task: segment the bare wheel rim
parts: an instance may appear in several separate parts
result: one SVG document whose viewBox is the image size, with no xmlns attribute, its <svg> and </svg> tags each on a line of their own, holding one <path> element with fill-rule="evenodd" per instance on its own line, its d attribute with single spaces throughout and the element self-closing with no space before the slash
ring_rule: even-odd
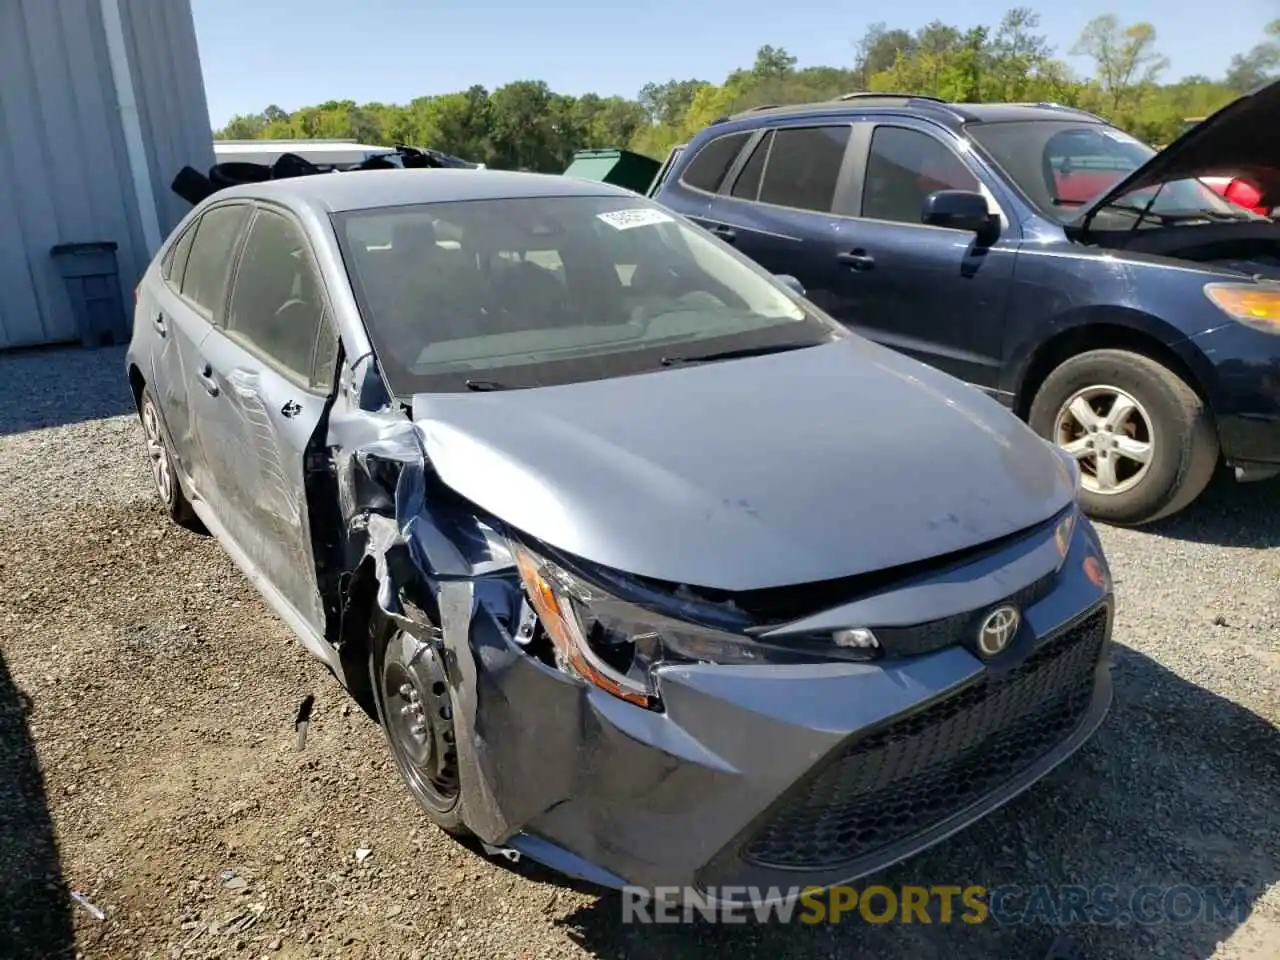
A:
<svg viewBox="0 0 1280 960">
<path fill-rule="evenodd" d="M 1090 493 L 1107 496 L 1129 492 L 1144 480 L 1150 469 L 1157 439 L 1151 417 L 1137 399 L 1125 391 L 1113 386 L 1095 385 L 1077 391 L 1061 406 L 1054 423 L 1054 441 L 1075 458 L 1081 467 L 1082 485 Z"/>
<path fill-rule="evenodd" d="M 456 746 L 451 701 L 444 669 L 437 649 L 401 631 L 388 644 L 384 660 L 381 679 L 384 726 L 397 763 L 410 788 L 421 802 L 440 813 L 448 812 L 455 806 L 460 792 Z"/>
<path fill-rule="evenodd" d="M 148 398 L 143 405 L 141 418 L 146 446 L 154 482 L 161 498 L 166 504 L 171 501 L 173 477 L 168 451 L 163 439 L 158 416 L 152 401 Z"/>
</svg>

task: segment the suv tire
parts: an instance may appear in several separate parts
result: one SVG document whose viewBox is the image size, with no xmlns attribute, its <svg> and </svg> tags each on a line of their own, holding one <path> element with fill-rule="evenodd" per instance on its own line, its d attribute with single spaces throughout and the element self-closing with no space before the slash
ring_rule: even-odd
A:
<svg viewBox="0 0 1280 960">
<path fill-rule="evenodd" d="M 1211 415 L 1196 392 L 1167 367 L 1142 354 L 1116 349 L 1100 349 L 1073 356 L 1051 372 L 1037 391 L 1030 409 L 1029 424 L 1039 435 L 1075 453 L 1083 471 L 1081 503 L 1091 517 L 1117 525 L 1139 525 L 1174 514 L 1195 500 L 1211 480 L 1219 460 L 1219 445 Z"/>
</svg>

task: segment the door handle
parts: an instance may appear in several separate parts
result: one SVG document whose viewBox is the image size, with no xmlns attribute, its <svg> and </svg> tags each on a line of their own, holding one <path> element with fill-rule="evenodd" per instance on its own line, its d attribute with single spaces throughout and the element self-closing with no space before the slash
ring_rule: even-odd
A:
<svg viewBox="0 0 1280 960">
<path fill-rule="evenodd" d="M 163 338 L 167 333 L 167 329 L 164 316 L 162 313 L 157 313 L 152 320 L 153 326 L 159 335 Z"/>
<path fill-rule="evenodd" d="M 859 248 L 852 251 L 838 254 L 836 259 L 856 271 L 865 271 L 873 269 L 875 265 L 875 259 L 864 250 Z"/>
<path fill-rule="evenodd" d="M 736 230 L 730 227 L 723 225 L 716 225 L 709 228 L 710 232 L 725 242 L 732 243 L 736 240 Z"/>
<path fill-rule="evenodd" d="M 294 401 L 288 401 L 281 408 L 281 415 L 287 418 L 292 418 L 297 415 L 302 411 L 301 405 Z"/>
<path fill-rule="evenodd" d="M 213 377 L 213 371 L 211 365 L 206 362 L 202 366 L 197 374 L 206 392 L 211 396 L 217 397 L 219 393 L 219 388 L 217 383 Z"/>
</svg>

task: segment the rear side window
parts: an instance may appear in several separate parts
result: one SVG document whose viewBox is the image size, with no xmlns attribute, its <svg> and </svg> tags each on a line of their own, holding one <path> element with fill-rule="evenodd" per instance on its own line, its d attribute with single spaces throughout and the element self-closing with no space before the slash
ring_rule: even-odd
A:
<svg viewBox="0 0 1280 960">
<path fill-rule="evenodd" d="M 181 294 L 211 318 L 218 316 L 225 302 L 233 253 L 251 209 L 243 204 L 213 208 L 205 213 L 193 232 L 193 239 L 186 268 L 182 275 Z"/>
<path fill-rule="evenodd" d="M 759 193 L 759 202 L 826 213 L 832 210 L 837 185 L 851 131 L 848 125 L 782 129 L 775 131 Z"/>
<path fill-rule="evenodd" d="M 933 192 L 946 189 L 979 191 L 979 182 L 972 172 L 956 154 L 938 139 L 923 132 L 902 127 L 880 126 L 874 132 L 867 166 L 862 205 L 862 216 L 867 218 L 918 224 L 922 222 L 924 199 Z"/>
<path fill-rule="evenodd" d="M 680 178 L 685 185 L 708 192 L 716 193 L 730 168 L 750 136 L 750 132 L 742 132 L 713 139 L 698 151 Z"/>
<path fill-rule="evenodd" d="M 163 263 L 163 277 L 175 290 L 180 289 L 183 277 L 195 236 L 197 224 L 191 224 L 170 248 Z"/>
<path fill-rule="evenodd" d="M 308 384 L 312 381 L 314 351 L 325 308 L 321 285 L 312 262 L 308 245 L 302 231 L 293 221 L 279 214 L 260 210 L 252 223 L 238 271 L 227 315 L 227 334 L 257 352 L 294 379 Z"/>
<path fill-rule="evenodd" d="M 762 177 L 774 134 L 770 132 L 759 142 L 741 171 L 731 191 L 731 196 L 749 200 L 756 200 L 759 194 Z"/>
</svg>

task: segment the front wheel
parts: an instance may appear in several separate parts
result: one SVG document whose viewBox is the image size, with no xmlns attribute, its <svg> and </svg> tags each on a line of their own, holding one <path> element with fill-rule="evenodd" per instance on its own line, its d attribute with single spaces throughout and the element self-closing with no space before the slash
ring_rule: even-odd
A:
<svg viewBox="0 0 1280 960">
<path fill-rule="evenodd" d="M 1219 456 L 1219 445 L 1210 413 L 1194 390 L 1168 368 L 1146 356 L 1120 349 L 1093 350 L 1070 358 L 1050 373 L 1033 399 L 1029 419 L 1031 428 L 1075 456 L 1082 470 L 1082 507 L 1093 518 L 1120 525 L 1135 525 L 1154 521 L 1183 509 L 1198 497 L 1212 478 Z"/>
<path fill-rule="evenodd" d="M 376 627 L 371 645 L 370 674 L 380 722 L 398 770 L 416 801 L 436 824 L 451 834 L 462 836 L 469 834 L 461 815 L 461 785 L 453 716 L 452 700 L 439 650 L 406 632 L 388 627 Z"/>
</svg>

